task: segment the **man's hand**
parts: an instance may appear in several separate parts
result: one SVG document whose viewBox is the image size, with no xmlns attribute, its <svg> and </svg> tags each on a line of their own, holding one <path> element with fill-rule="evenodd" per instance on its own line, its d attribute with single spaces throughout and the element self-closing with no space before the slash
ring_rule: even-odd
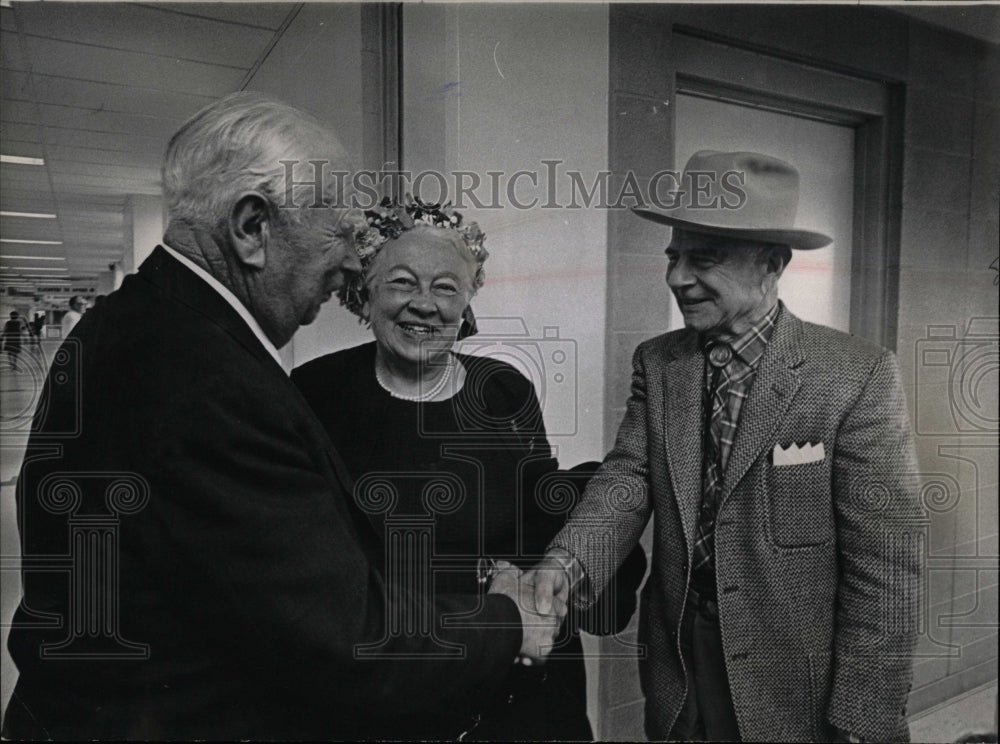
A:
<svg viewBox="0 0 1000 744">
<path fill-rule="evenodd" d="M 566 613 L 566 603 L 559 600 L 549 603 L 549 611 L 544 613 L 539 612 L 536 607 L 535 596 L 536 589 L 519 569 L 503 561 L 498 561 L 497 566 L 499 570 L 493 578 L 488 592 L 503 594 L 514 600 L 520 612 L 522 627 L 522 643 L 518 659 L 526 665 L 543 663 L 553 647 L 563 619 Z"/>
<path fill-rule="evenodd" d="M 575 561 L 566 551 L 557 549 L 549 552 L 540 562 L 525 575 L 526 581 L 534 586 L 534 602 L 539 612 L 545 614 L 553 611 L 552 607 L 561 606 L 564 614 L 569 601 L 571 582 L 570 567 Z"/>
</svg>

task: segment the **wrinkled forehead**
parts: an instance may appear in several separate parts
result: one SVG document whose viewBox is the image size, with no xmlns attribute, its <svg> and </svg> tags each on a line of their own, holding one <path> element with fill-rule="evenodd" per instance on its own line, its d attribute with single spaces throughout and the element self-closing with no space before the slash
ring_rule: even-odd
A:
<svg viewBox="0 0 1000 744">
<path fill-rule="evenodd" d="M 375 265 L 384 267 L 392 265 L 399 261 L 426 267 L 434 266 L 441 269 L 446 269 L 458 275 L 468 271 L 471 278 L 475 273 L 477 263 L 459 234 L 450 229 L 426 226 L 418 226 L 404 232 L 397 238 L 387 241 L 379 252 L 375 260 Z"/>
</svg>

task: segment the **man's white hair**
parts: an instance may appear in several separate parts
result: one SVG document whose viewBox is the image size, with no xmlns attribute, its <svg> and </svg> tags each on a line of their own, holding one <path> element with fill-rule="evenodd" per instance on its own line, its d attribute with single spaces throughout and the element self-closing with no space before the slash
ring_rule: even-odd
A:
<svg viewBox="0 0 1000 744">
<path fill-rule="evenodd" d="M 331 170 L 346 170 L 349 161 L 342 146 L 332 131 L 312 116 L 268 96 L 251 92 L 240 92 L 225 97 L 198 112 L 175 133 L 167 147 L 162 171 L 164 190 L 171 218 L 213 229 L 225 222 L 234 203 L 243 193 L 254 192 L 264 195 L 274 206 L 308 206 L 316 203 L 317 197 L 338 198 L 334 191 L 337 182 L 329 175 Z M 286 199 L 286 168 L 282 160 L 300 163 L 294 170 L 297 185 L 290 193 L 292 199 Z M 314 170 L 307 160 L 322 160 L 324 195 L 317 194 L 314 185 Z M 298 215 L 300 210 L 292 209 L 290 215 Z"/>
</svg>

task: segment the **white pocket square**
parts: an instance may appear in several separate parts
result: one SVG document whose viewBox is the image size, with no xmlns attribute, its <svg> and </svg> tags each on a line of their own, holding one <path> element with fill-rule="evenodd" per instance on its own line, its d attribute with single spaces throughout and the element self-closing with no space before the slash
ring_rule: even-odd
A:
<svg viewBox="0 0 1000 744">
<path fill-rule="evenodd" d="M 801 445 L 791 444 L 786 449 L 776 444 L 773 450 L 773 465 L 777 467 L 823 461 L 825 457 L 824 443 L 820 442 L 816 444 L 806 443 Z"/>
</svg>

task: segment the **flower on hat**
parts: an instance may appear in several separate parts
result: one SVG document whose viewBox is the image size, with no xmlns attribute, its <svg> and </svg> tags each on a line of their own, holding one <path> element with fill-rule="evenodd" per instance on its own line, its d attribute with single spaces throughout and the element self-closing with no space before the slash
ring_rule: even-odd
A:
<svg viewBox="0 0 1000 744">
<path fill-rule="evenodd" d="M 346 282 L 340 290 L 339 297 L 341 304 L 364 321 L 362 311 L 367 294 L 366 283 L 369 268 L 385 243 L 418 226 L 424 226 L 455 230 L 478 265 L 473 286 L 477 289 L 483 285 L 485 278 L 483 265 L 489 254 L 484 245 L 485 235 L 476 222 L 463 223 L 463 217 L 450 202 L 443 204 L 426 202 L 408 193 L 400 204 L 386 197 L 377 205 L 365 212 L 367 228 L 355 234 L 355 248 L 362 265 L 362 273 Z"/>
</svg>

